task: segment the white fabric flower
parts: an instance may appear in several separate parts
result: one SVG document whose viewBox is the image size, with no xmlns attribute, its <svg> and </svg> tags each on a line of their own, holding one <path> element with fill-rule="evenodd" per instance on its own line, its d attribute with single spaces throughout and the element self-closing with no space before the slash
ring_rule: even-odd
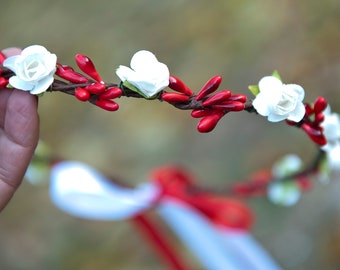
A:
<svg viewBox="0 0 340 270">
<path fill-rule="evenodd" d="M 299 156 L 298 156 L 294 154 L 288 154 L 283 157 L 273 165 L 272 171 L 273 175 L 277 178 L 281 178 L 295 173 L 299 171 L 302 167 L 303 163 Z"/>
<path fill-rule="evenodd" d="M 274 182 L 268 186 L 268 194 L 267 192 L 268 197 L 273 203 L 278 204 L 284 206 L 291 206 L 297 203 L 300 198 L 301 194 L 301 192 L 297 183 L 295 182 Z"/>
<path fill-rule="evenodd" d="M 325 150 L 326 150 L 338 141 L 340 140 L 340 115 L 336 113 L 332 113 L 331 110 L 330 106 L 328 106 L 323 113 L 325 117 L 325 118 L 321 125 L 323 127 L 324 131 L 323 131 L 325 136 L 327 140 L 327 144 L 321 148 Z"/>
<path fill-rule="evenodd" d="M 52 54 L 48 51 L 43 46 L 37 45 L 33 45 L 26 48 L 22 51 L 20 55 L 13 56 L 6 59 L 3 64 L 6 67 L 12 70 L 15 74 L 15 76 L 13 76 L 9 79 L 9 83 L 15 88 L 26 91 L 30 91 L 31 94 L 39 94 L 47 90 L 49 86 L 53 83 L 54 78 L 53 78 L 56 68 L 56 64 L 57 58 L 55 54 Z"/>
<path fill-rule="evenodd" d="M 269 200 L 276 204 L 284 206 L 291 206 L 297 203 L 301 195 L 301 192 L 298 184 L 294 181 L 279 181 L 271 183 L 268 187 L 267 194 Z M 274 178 L 281 178 L 297 173 L 301 169 L 303 165 L 302 160 L 298 156 L 293 154 L 290 154 L 285 156 L 279 160 L 273 165 L 272 171 Z"/>
<path fill-rule="evenodd" d="M 169 85 L 169 78 L 170 74 L 168 68 L 165 64 L 159 62 L 153 53 L 145 50 L 141 50 L 134 54 L 131 60 L 130 64 L 131 68 L 126 67 L 121 65 L 116 71 L 117 76 L 123 81 L 127 81 L 138 89 L 145 97 L 149 98 L 153 96 Z"/>
<path fill-rule="evenodd" d="M 331 169 L 334 169 L 339 170 L 340 168 L 340 115 L 336 113 L 332 113 L 329 105 L 324 112 L 325 119 L 324 120 L 321 125 L 322 126 L 324 130 L 324 134 L 327 140 L 327 144 L 321 147 L 321 149 L 325 151 L 327 155 L 327 159 Z"/>
<path fill-rule="evenodd" d="M 304 89 L 300 85 L 292 84 L 284 84 L 277 78 L 273 76 L 266 76 L 259 81 L 259 93 L 253 101 L 253 105 L 256 110 L 260 115 L 268 117 L 268 121 L 272 122 L 276 122 L 281 121 L 287 119 L 292 121 L 297 122 L 301 121 L 305 114 L 305 108 L 303 103 L 304 95 Z"/>
</svg>

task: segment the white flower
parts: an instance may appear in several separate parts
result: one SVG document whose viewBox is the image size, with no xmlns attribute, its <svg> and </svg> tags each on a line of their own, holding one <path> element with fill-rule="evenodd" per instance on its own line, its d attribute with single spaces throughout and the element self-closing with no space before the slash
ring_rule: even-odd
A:
<svg viewBox="0 0 340 270">
<path fill-rule="evenodd" d="M 333 148 L 326 152 L 327 154 L 327 160 L 329 165 L 331 169 L 336 170 L 340 170 L 340 143 L 338 142 Z"/>
<path fill-rule="evenodd" d="M 304 98 L 304 89 L 300 85 L 292 84 L 284 84 L 277 78 L 273 76 L 266 76 L 259 81 L 259 93 L 253 102 L 254 107 L 260 115 L 264 116 L 268 116 L 268 121 L 273 122 L 277 122 L 286 119 L 296 122 L 301 121 L 305 114 L 305 108 L 302 102 Z"/>
<path fill-rule="evenodd" d="M 138 89 L 145 97 L 149 98 L 153 96 L 169 85 L 169 78 L 170 74 L 168 68 L 165 64 L 158 62 L 157 58 L 150 51 L 141 50 L 134 54 L 131 60 L 130 64 L 131 68 L 126 67 L 121 65 L 116 71 L 117 76 L 124 82 L 127 81 Z"/>
<path fill-rule="evenodd" d="M 330 106 L 328 106 L 323 113 L 325 117 L 324 121 L 321 124 L 324 130 L 323 132 L 327 140 L 327 144 L 321 148 L 324 150 L 326 150 L 340 140 L 340 115 L 336 113 L 332 113 L 331 110 Z"/>
<path fill-rule="evenodd" d="M 340 115 L 336 113 L 332 113 L 329 105 L 324 112 L 325 119 L 324 120 L 321 125 L 322 126 L 324 130 L 324 134 L 327 140 L 327 144 L 321 147 L 321 149 L 325 151 L 327 155 L 327 159 L 331 169 L 334 169 L 339 170 L 340 168 Z"/>
<path fill-rule="evenodd" d="M 291 206 L 295 204 L 300 199 L 301 193 L 298 183 L 292 180 L 293 181 L 279 181 L 271 183 L 268 187 L 267 194 L 269 200 L 276 204 L 284 206 Z M 297 172 L 301 169 L 303 164 L 301 159 L 296 155 L 290 154 L 285 156 L 278 161 L 273 165 L 272 171 L 274 178 L 282 178 L 293 174 Z"/>
<path fill-rule="evenodd" d="M 20 55 L 13 56 L 6 59 L 3 64 L 6 67 L 12 70 L 15 74 L 15 76 L 13 76 L 9 79 L 9 83 L 15 88 L 26 91 L 30 91 L 31 94 L 39 94 L 47 90 L 49 86 L 53 83 L 54 78 L 53 78 L 56 68 L 56 64 L 57 58 L 55 54 L 52 54 L 48 51 L 43 46 L 37 45 L 33 45 L 26 48 L 22 51 Z"/>
<path fill-rule="evenodd" d="M 297 183 L 295 182 L 274 182 L 268 186 L 268 198 L 274 203 L 284 206 L 291 206 L 297 203 L 301 195 L 301 192 Z"/>
<path fill-rule="evenodd" d="M 283 157 L 273 165 L 272 171 L 273 175 L 277 178 L 281 178 L 295 173 L 299 171 L 302 167 L 303 165 L 302 161 L 299 156 L 298 156 L 294 154 L 288 154 Z"/>
</svg>

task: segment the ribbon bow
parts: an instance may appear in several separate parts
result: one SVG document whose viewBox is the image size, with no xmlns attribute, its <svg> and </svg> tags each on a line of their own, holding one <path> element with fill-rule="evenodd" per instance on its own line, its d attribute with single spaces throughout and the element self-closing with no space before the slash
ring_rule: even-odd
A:
<svg viewBox="0 0 340 270">
<path fill-rule="evenodd" d="M 174 166 L 166 166 L 155 169 L 151 174 L 152 181 L 161 186 L 161 191 L 160 200 L 166 196 L 173 197 L 182 201 L 191 206 L 205 216 L 216 225 L 234 229 L 249 230 L 253 224 L 254 216 L 251 210 L 239 200 L 235 198 L 230 198 L 210 193 L 212 192 L 198 190 L 198 188 L 195 184 L 194 177 L 182 168 Z"/>
</svg>

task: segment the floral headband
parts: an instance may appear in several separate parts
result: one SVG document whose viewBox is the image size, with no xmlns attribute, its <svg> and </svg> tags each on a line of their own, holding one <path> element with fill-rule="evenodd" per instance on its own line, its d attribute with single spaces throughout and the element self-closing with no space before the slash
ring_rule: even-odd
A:
<svg viewBox="0 0 340 270">
<path fill-rule="evenodd" d="M 218 90 L 222 80 L 222 76 L 214 76 L 195 94 L 182 80 L 170 74 L 168 67 L 159 61 L 151 52 L 143 50 L 136 53 L 131 60 L 130 67 L 119 66 L 115 73 L 120 78 L 120 83 L 107 83 L 102 80 L 90 58 L 81 54 L 76 54 L 75 61 L 82 74 L 69 66 L 57 62 L 57 56 L 40 45 L 26 47 L 19 55 L 8 57 L 0 53 L 0 91 L 9 91 L 13 88 L 29 92 L 34 95 L 42 96 L 44 92 L 60 92 L 75 96 L 79 101 L 88 102 L 106 111 L 115 111 L 119 109 L 117 99 L 125 96 L 166 102 L 178 109 L 191 111 L 191 117 L 200 119 L 197 126 L 199 132 L 206 133 L 212 131 L 226 114 L 243 111 L 266 117 L 271 123 L 285 121 L 287 125 L 301 129 L 320 150 L 309 165 L 304 167 L 301 160 L 296 155 L 287 155 L 273 165 L 272 169 L 255 173 L 245 181 L 233 183 L 226 188 L 218 191 L 200 187 L 195 182 L 193 177 L 181 168 L 170 166 L 162 167 L 154 170 L 151 175 L 152 183 L 132 189 L 115 184 L 88 166 L 77 162 L 54 161 L 40 144 L 25 176 L 30 180 L 35 182 L 41 172 L 41 161 L 48 163 L 51 177 L 51 199 L 60 209 L 77 216 L 95 219 L 130 219 L 140 228 L 159 254 L 172 269 L 188 269 L 175 248 L 171 247 L 159 229 L 145 214 L 148 209 L 157 208 L 158 213 L 207 269 L 256 269 L 281 269 L 247 232 L 253 222 L 252 211 L 238 199 L 248 197 L 266 196 L 274 203 L 286 206 L 294 205 L 301 196 L 301 192 L 310 189 L 313 179 L 326 180 L 331 171 L 340 169 L 340 115 L 333 112 L 324 97 L 317 97 L 313 103 L 304 103 L 305 90 L 298 84 L 284 84 L 278 72 L 262 78 L 257 85 L 248 86 L 252 97 L 226 90 Z"/>
<path fill-rule="evenodd" d="M 75 61 L 82 74 L 71 67 L 57 62 L 57 57 L 41 45 L 34 45 L 26 48 L 18 55 L 7 58 L 0 53 L 0 87 L 9 89 L 14 88 L 25 91 L 35 95 L 41 95 L 45 92 L 60 92 L 75 96 L 79 101 L 88 102 L 107 111 L 115 111 L 119 109 L 117 98 L 125 97 L 143 98 L 147 100 L 156 99 L 167 103 L 178 109 L 191 111 L 191 117 L 200 119 L 197 126 L 197 130 L 204 133 L 212 131 L 223 117 L 229 113 L 245 111 L 266 117 L 271 122 L 285 121 L 288 126 L 299 128 L 304 131 L 320 150 L 317 156 L 310 166 L 302 169 L 302 164 L 297 156 L 288 156 L 275 165 L 270 175 L 264 178 L 252 177 L 252 180 L 233 184 L 227 191 L 233 194 L 243 196 L 255 196 L 261 194 L 267 194 L 275 202 L 283 204 L 290 204 L 290 193 L 293 199 L 299 197 L 300 192 L 310 185 L 311 176 L 326 177 L 332 169 L 340 169 L 340 116 L 336 113 L 332 113 L 329 105 L 324 97 L 317 97 L 313 103 L 304 103 L 305 91 L 299 84 L 284 84 L 276 71 L 270 76 L 263 77 L 258 84 L 248 86 L 253 96 L 249 99 L 245 94 L 234 93 L 229 90 L 218 90 L 222 80 L 222 76 L 214 76 L 195 94 L 185 83 L 178 78 L 170 74 L 168 67 L 164 64 L 158 61 L 154 54 L 146 50 L 139 51 L 132 57 L 130 67 L 120 65 L 116 70 L 116 75 L 120 78 L 120 83 L 107 83 L 102 80 L 90 58 L 81 54 L 75 55 Z M 164 90 L 168 88 L 173 91 Z"/>
</svg>

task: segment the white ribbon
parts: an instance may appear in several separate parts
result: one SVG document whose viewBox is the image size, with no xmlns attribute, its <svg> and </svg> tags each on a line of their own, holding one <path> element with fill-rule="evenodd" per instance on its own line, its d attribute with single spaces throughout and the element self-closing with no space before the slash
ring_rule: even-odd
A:
<svg viewBox="0 0 340 270">
<path fill-rule="evenodd" d="M 277 270 L 281 269 L 265 250 L 261 247 L 251 235 L 245 231 L 218 228 L 211 223 L 207 218 L 190 206 L 181 201 L 169 197 L 164 199 L 158 208 L 158 212 L 182 241 L 201 263 L 205 269 L 210 270 Z"/>
<path fill-rule="evenodd" d="M 82 163 L 73 161 L 65 161 L 59 163 L 52 167 L 51 173 L 50 194 L 53 203 L 62 210 L 72 215 L 83 218 L 101 220 L 114 220 L 127 219 L 143 211 L 153 205 L 154 200 L 158 197 L 159 190 L 156 185 L 148 184 L 144 184 L 134 189 L 125 188 L 114 183 L 108 180 L 102 175 L 90 167 Z"/>
<path fill-rule="evenodd" d="M 188 204 L 172 197 L 164 196 L 157 208 L 159 214 L 176 234 L 183 243 L 196 257 L 205 269 L 210 270 L 279 270 L 280 268 L 270 256 L 256 241 L 250 234 L 244 231 L 231 230 L 227 228 L 217 227 L 208 219 Z M 133 189 L 122 187 L 108 180 L 102 175 L 90 167 L 82 163 L 73 161 L 64 161 L 52 166 L 50 190 L 51 197 L 56 206 L 69 214 L 83 218 L 101 220 L 112 220 L 127 219 L 144 211 L 154 205 L 160 191 L 159 187 L 153 184 L 145 184 Z"/>
</svg>

